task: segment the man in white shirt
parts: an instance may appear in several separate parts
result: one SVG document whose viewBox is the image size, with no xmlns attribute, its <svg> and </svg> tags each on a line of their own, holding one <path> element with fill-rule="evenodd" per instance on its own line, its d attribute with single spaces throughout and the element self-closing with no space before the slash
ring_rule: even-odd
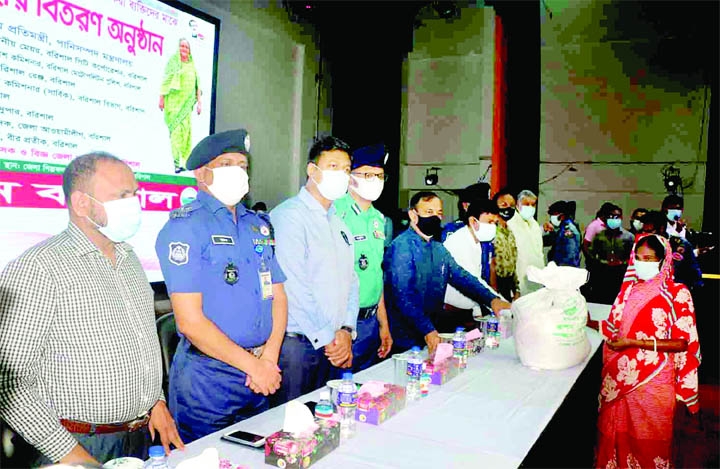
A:
<svg viewBox="0 0 720 469">
<path fill-rule="evenodd" d="M 489 242 L 494 239 L 499 218 L 497 206 L 491 201 L 487 200 L 474 201 L 468 208 L 464 218 L 465 226 L 458 230 L 443 243 L 458 265 L 474 276 L 489 289 L 493 289 L 482 280 L 482 265 L 481 261 L 482 251 L 481 242 Z M 457 326 L 470 326 L 474 318 L 480 318 L 483 314 L 483 310 L 479 304 L 461 293 L 453 285 L 448 284 L 445 295 L 443 320 L 438 325 L 438 332 L 453 332 Z"/>
<path fill-rule="evenodd" d="M 529 190 L 523 190 L 518 194 L 516 207 L 517 213 L 507 223 L 516 240 L 518 253 L 516 270 L 519 281 L 520 294 L 525 295 L 538 289 L 542 286 L 527 279 L 527 270 L 529 266 L 535 266 L 541 268 L 545 266 L 543 251 L 542 230 L 540 226 L 534 218 L 537 205 L 537 196 Z"/>
</svg>

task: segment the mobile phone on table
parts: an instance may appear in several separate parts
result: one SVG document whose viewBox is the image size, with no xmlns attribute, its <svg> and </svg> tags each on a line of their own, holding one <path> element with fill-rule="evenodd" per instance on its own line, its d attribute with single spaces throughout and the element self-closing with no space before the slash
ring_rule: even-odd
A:
<svg viewBox="0 0 720 469">
<path fill-rule="evenodd" d="M 241 430 L 230 432 L 222 435 L 221 439 L 231 442 L 245 445 L 257 448 L 263 447 L 265 445 L 265 441 L 266 437 L 264 436 Z"/>
<path fill-rule="evenodd" d="M 308 407 L 312 414 L 315 415 L 315 408 L 317 404 L 317 402 L 315 401 L 308 401 L 303 404 Z"/>
</svg>

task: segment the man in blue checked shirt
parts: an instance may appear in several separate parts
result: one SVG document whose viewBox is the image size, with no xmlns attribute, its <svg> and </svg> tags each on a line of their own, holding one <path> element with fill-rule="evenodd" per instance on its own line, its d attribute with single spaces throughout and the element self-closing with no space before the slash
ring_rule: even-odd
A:
<svg viewBox="0 0 720 469">
<path fill-rule="evenodd" d="M 433 320 L 442 312 L 446 288 L 449 283 L 463 294 L 479 303 L 489 305 L 495 314 L 511 306 L 483 285 L 471 274 L 458 265 L 444 246 L 435 240 L 441 233 L 442 201 L 434 192 L 424 191 L 416 193 L 411 199 L 409 213 L 410 227 L 396 238 L 386 252 L 384 262 L 386 303 L 392 336 L 394 341 L 393 352 L 401 352 L 415 345 L 427 345 L 432 353 L 440 340 Z"/>
<path fill-rule="evenodd" d="M 283 285 L 285 277 L 274 255 L 272 234 L 268 220 L 247 209 L 240 203 L 249 190 L 247 173 L 250 141 L 246 130 L 234 130 L 207 136 L 192 150 L 187 162 L 187 168 L 194 171 L 199 191 L 197 199 L 172 212 L 169 220 L 159 234 L 156 243 L 156 250 L 167 286 L 181 338 L 169 374 L 169 403 L 183 440 L 189 442 L 268 409 L 267 396 L 279 389 L 281 378 L 278 360 L 287 320 L 287 300 Z"/>
<path fill-rule="evenodd" d="M 285 285 L 288 298 L 288 325 L 280 356 L 280 366 L 283 371 L 282 387 L 271 400 L 271 405 L 278 405 L 325 385 L 327 379 L 338 377 L 343 369 L 350 369 L 353 363 L 352 343 L 357 337 L 356 327 L 359 305 L 359 283 L 354 267 L 354 249 L 352 233 L 336 214 L 332 202 L 347 193 L 351 164 L 349 145 L 335 137 L 326 137 L 314 143 L 310 151 L 306 168 L 307 181 L 298 194 L 276 207 L 270 214 L 277 242 L 277 258 L 287 277 Z"/>
</svg>

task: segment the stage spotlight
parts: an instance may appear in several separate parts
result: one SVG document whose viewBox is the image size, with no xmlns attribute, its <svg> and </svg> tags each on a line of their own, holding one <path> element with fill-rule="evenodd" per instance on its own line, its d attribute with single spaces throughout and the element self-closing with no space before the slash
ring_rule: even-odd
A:
<svg viewBox="0 0 720 469">
<path fill-rule="evenodd" d="M 437 172 L 440 168 L 433 167 L 428 169 L 427 169 L 424 181 L 426 185 L 431 186 L 435 185 L 437 184 L 439 180 Z"/>
<path fill-rule="evenodd" d="M 682 192 L 682 179 L 680 175 L 680 170 L 671 165 L 671 166 L 664 168 L 662 172 L 664 185 L 668 193 L 671 194 L 680 195 Z"/>
</svg>

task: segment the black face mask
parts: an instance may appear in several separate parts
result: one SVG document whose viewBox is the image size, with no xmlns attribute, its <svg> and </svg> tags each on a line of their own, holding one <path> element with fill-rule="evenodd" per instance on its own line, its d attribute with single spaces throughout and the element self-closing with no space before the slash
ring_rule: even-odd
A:
<svg viewBox="0 0 720 469">
<path fill-rule="evenodd" d="M 506 207 L 508 208 L 499 209 L 499 214 L 502 219 L 506 221 L 508 221 L 513 217 L 515 210 L 513 207 Z"/>
<path fill-rule="evenodd" d="M 418 218 L 417 227 L 422 233 L 434 239 L 438 240 L 440 236 L 442 230 L 441 225 L 441 219 L 436 216 L 419 217 Z"/>
</svg>

